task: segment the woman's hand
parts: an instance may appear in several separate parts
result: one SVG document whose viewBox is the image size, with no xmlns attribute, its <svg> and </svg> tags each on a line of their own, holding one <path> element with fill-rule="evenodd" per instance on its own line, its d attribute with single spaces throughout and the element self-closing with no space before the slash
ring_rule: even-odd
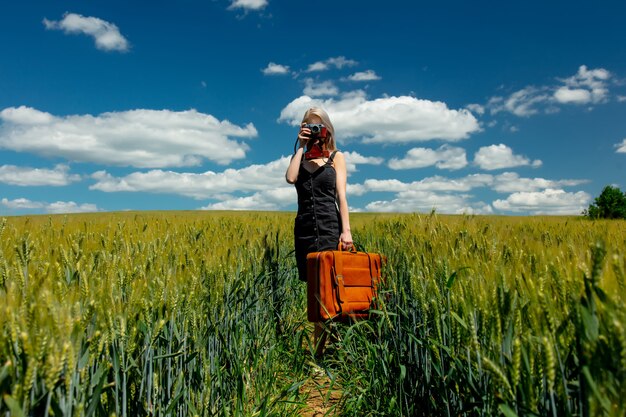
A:
<svg viewBox="0 0 626 417">
<path fill-rule="evenodd" d="M 345 250 L 351 250 L 353 247 L 353 242 L 351 234 L 352 233 L 348 230 L 341 233 L 340 237 L 340 241 L 342 245 L 342 249 Z"/>
<path fill-rule="evenodd" d="M 299 147 L 304 148 L 305 148 L 308 141 L 310 139 L 311 131 L 309 128 L 305 127 L 307 123 L 302 123 L 301 126 L 298 136 L 299 143 Z"/>
</svg>

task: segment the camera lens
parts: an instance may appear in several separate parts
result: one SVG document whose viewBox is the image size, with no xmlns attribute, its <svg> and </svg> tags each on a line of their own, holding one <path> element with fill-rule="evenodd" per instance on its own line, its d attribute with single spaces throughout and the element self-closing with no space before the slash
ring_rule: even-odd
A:
<svg viewBox="0 0 626 417">
<path fill-rule="evenodd" d="M 320 132 L 320 128 L 319 125 L 315 125 L 311 126 L 311 132 L 315 134 L 318 134 Z"/>
</svg>

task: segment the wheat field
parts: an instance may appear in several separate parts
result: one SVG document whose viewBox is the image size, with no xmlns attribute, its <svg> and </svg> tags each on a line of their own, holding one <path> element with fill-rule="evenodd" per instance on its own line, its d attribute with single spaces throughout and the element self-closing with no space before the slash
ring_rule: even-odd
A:
<svg viewBox="0 0 626 417">
<path fill-rule="evenodd" d="M 237 212 L 130 212 L 0 218 L 0 416 L 296 416 L 308 414 L 311 373 L 322 369 L 338 397 L 326 414 L 353 416 L 623 416 L 626 412 L 626 221 L 589 221 L 575 217 L 444 216 L 436 214 L 352 214 L 353 239 L 364 250 L 385 254 L 384 281 L 370 319 L 348 325 L 328 323 L 333 338 L 323 359 L 313 359 L 312 324 L 306 321 L 306 285 L 298 281 L 293 254 L 293 213 Z"/>
</svg>

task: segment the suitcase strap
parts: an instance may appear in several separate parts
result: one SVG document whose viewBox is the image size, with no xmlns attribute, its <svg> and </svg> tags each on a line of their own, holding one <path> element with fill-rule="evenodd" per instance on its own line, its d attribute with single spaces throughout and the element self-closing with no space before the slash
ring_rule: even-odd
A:
<svg viewBox="0 0 626 417">
<path fill-rule="evenodd" d="M 335 285 L 338 289 L 337 294 L 339 309 L 342 312 L 342 305 L 346 297 L 344 282 L 343 273 L 343 261 L 342 254 L 337 255 L 333 251 L 335 273 L 334 275 Z"/>
</svg>

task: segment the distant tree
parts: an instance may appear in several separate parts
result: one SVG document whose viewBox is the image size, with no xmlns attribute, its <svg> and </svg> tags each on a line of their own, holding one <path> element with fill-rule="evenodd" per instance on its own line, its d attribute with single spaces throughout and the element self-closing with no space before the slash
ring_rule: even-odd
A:
<svg viewBox="0 0 626 417">
<path fill-rule="evenodd" d="M 626 194 L 621 192 L 621 191 L 618 187 L 606 186 L 601 193 L 583 214 L 587 217 L 593 219 L 626 219 Z"/>
</svg>

